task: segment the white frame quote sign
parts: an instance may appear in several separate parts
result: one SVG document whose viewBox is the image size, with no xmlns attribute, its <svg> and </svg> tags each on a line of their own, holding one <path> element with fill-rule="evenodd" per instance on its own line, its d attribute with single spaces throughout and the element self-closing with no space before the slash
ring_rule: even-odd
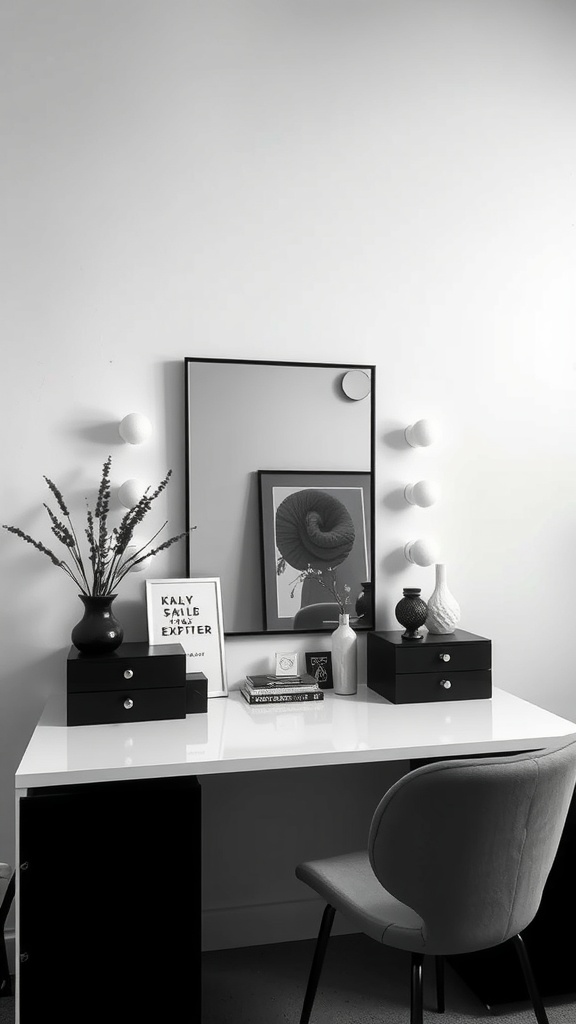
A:
<svg viewBox="0 0 576 1024">
<path fill-rule="evenodd" d="M 186 655 L 186 673 L 203 672 L 207 679 L 208 697 L 227 696 L 228 691 L 225 667 L 223 625 L 220 578 L 199 578 L 146 580 L 148 639 L 149 645 L 181 643 Z"/>
</svg>

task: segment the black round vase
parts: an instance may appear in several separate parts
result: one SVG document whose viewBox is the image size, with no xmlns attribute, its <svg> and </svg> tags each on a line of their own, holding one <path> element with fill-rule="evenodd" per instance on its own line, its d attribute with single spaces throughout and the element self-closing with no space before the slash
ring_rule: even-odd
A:
<svg viewBox="0 0 576 1024">
<path fill-rule="evenodd" d="M 370 625 L 372 618 L 372 607 L 373 593 L 371 581 L 366 581 L 361 583 L 362 589 L 357 598 L 355 604 L 355 610 L 356 614 L 364 622 L 356 622 L 355 625 L 366 623 Z"/>
<path fill-rule="evenodd" d="M 423 634 L 419 632 L 419 627 L 423 625 L 427 616 L 427 604 L 420 596 L 421 592 L 421 588 L 403 588 L 403 597 L 396 606 L 395 611 L 395 615 L 400 624 L 405 627 L 405 631 L 401 637 L 406 640 L 422 640 Z"/>
<path fill-rule="evenodd" d="M 73 645 L 82 653 L 93 655 L 107 654 L 119 647 L 123 639 L 123 628 L 113 614 L 111 606 L 117 595 L 95 596 L 79 594 L 79 596 L 84 605 L 84 616 L 75 626 L 72 631 L 71 637 Z"/>
</svg>

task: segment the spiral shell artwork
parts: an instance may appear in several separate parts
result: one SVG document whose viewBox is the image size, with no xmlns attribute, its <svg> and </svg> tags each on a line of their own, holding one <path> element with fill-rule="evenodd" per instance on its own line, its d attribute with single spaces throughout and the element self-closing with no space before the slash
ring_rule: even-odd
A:
<svg viewBox="0 0 576 1024">
<path fill-rule="evenodd" d="M 334 567 L 342 563 L 350 553 L 355 539 L 355 529 L 351 516 L 342 502 L 321 490 L 306 488 L 291 494 L 282 501 L 276 512 L 276 542 L 279 552 L 289 565 L 296 569 Z"/>
</svg>

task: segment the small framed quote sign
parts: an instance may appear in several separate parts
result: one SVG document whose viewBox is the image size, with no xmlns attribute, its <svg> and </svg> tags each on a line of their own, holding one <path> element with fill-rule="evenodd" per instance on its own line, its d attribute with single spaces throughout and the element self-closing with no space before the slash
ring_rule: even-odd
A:
<svg viewBox="0 0 576 1024">
<path fill-rule="evenodd" d="M 305 653 L 306 670 L 318 683 L 321 689 L 326 689 L 333 688 L 333 682 L 331 652 L 325 651 L 309 652 Z"/>
<path fill-rule="evenodd" d="M 148 630 L 148 641 L 150 645 L 180 643 L 186 652 L 186 673 L 203 672 L 208 680 L 208 697 L 226 696 L 228 691 L 225 668 L 223 627 L 220 584 L 220 578 L 146 580 L 146 591 Z"/>
</svg>

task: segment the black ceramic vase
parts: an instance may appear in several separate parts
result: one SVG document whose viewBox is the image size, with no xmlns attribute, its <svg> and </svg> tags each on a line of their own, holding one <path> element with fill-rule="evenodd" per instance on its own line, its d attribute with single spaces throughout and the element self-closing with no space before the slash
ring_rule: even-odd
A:
<svg viewBox="0 0 576 1024">
<path fill-rule="evenodd" d="M 116 595 L 99 596 L 83 595 L 79 596 L 84 605 L 84 616 L 75 626 L 72 631 L 71 637 L 73 645 L 82 653 L 93 655 L 107 654 L 119 647 L 123 639 L 123 628 L 113 614 L 111 607 Z"/>
<path fill-rule="evenodd" d="M 371 581 L 366 581 L 361 583 L 362 589 L 357 598 L 355 604 L 355 611 L 360 620 L 356 622 L 354 626 L 366 624 L 370 624 L 372 620 L 372 601 L 373 593 Z"/>
<path fill-rule="evenodd" d="M 402 635 L 402 639 L 409 640 L 421 640 L 423 636 L 419 629 L 425 622 L 427 615 L 427 604 L 420 596 L 421 588 L 403 588 L 403 597 L 396 606 L 395 611 L 396 618 L 405 629 Z"/>
</svg>

